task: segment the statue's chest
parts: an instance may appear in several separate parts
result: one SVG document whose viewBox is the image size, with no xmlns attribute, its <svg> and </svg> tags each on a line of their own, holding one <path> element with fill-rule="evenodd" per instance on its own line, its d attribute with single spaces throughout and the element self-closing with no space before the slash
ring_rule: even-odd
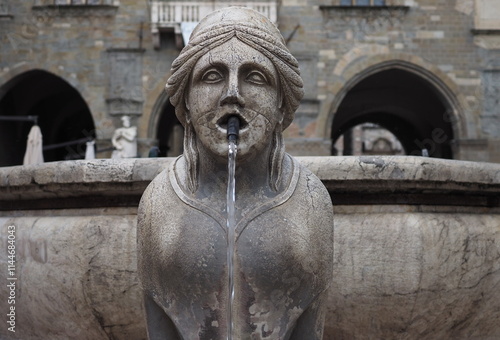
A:
<svg viewBox="0 0 500 340">
<path fill-rule="evenodd" d="M 237 226 L 234 263 L 234 278 L 236 293 L 243 292 L 249 301 L 254 294 L 275 295 L 285 294 L 293 296 L 300 293 L 302 285 L 310 285 L 314 276 L 312 267 L 308 264 L 309 254 L 307 225 L 298 226 L 284 216 L 286 211 L 295 207 L 286 205 L 270 209 Z M 157 268 L 163 272 L 168 272 L 172 279 L 167 283 L 173 291 L 185 290 L 187 295 L 189 291 L 216 291 L 218 295 L 226 295 L 228 278 L 228 246 L 226 226 L 206 213 L 185 205 L 168 214 L 156 228 L 162 231 L 155 247 L 161 250 L 163 260 L 159 264 L 164 268 Z M 277 286 L 281 287 L 281 292 L 273 292 Z"/>
<path fill-rule="evenodd" d="M 190 207 L 183 209 L 178 209 L 163 220 L 158 229 L 162 230 L 158 245 L 166 256 L 171 265 L 183 276 L 199 276 L 203 271 L 205 278 L 225 272 L 227 268 L 227 255 L 228 249 L 227 228 L 223 221 L 218 220 L 202 211 Z M 301 243 L 296 241 L 303 227 L 295 225 L 283 215 L 280 209 L 271 209 L 249 220 L 243 220 L 237 225 L 236 232 L 235 247 L 236 259 L 235 268 L 245 275 L 251 275 L 256 271 L 262 275 L 276 273 L 278 268 L 287 267 L 290 261 L 302 254 L 304 249 L 295 249 Z M 219 277 L 212 277 L 216 281 Z"/>
</svg>

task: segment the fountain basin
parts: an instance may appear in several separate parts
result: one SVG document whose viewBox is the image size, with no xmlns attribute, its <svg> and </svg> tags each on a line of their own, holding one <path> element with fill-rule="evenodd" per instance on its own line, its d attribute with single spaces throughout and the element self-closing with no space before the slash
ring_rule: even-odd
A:
<svg viewBox="0 0 500 340">
<path fill-rule="evenodd" d="M 332 196 L 335 215 L 334 278 L 329 297 L 324 339 L 419 338 L 470 338 L 483 339 L 500 337 L 500 177 L 500 165 L 416 157 L 297 157 L 301 162 L 312 170 L 323 182 Z M 48 163 L 38 166 L 0 167 L 0 235 L 2 244 L 7 250 L 9 226 L 15 226 L 16 264 L 14 274 L 16 279 L 15 306 L 16 334 L 0 327 L 0 338 L 46 339 L 146 339 L 142 300 L 136 273 L 136 217 L 139 200 L 148 183 L 173 160 L 168 158 L 151 159 L 99 160 Z M 0 253 L 0 282 L 9 283 L 6 251 Z M 9 288 L 4 283 L 0 287 L 0 303 L 7 312 Z"/>
</svg>

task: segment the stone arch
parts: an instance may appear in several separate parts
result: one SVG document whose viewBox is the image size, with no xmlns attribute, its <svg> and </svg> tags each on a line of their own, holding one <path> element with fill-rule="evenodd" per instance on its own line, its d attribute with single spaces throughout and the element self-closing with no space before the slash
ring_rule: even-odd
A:
<svg viewBox="0 0 500 340">
<path fill-rule="evenodd" d="M 95 139 L 95 125 L 89 108 L 79 91 L 64 79 L 52 73 L 42 69 L 31 69 L 26 65 L 21 65 L 6 74 L 10 76 L 7 80 L 5 75 L 0 79 L 5 82 L 0 84 L 0 115 L 13 118 L 23 116 L 36 116 L 43 135 L 44 155 L 45 161 L 52 161 L 83 158 L 85 154 L 85 139 Z M 26 147 L 26 139 L 33 122 L 3 120 L 0 124 L 0 165 L 21 165 Z M 58 147 L 55 145 L 80 140 L 80 143 Z"/>
<path fill-rule="evenodd" d="M 166 92 L 162 90 L 154 103 L 152 107 L 148 123 L 147 133 L 147 137 L 152 139 L 156 139 L 158 124 L 164 108 L 169 102 L 169 98 Z"/>
<path fill-rule="evenodd" d="M 338 81 L 333 88 L 338 89 L 323 102 L 318 119 L 318 126 L 317 135 L 326 139 L 332 138 L 336 135 L 334 123 L 342 104 L 352 91 L 361 84 L 373 77 L 384 72 L 397 72 L 408 75 L 408 79 L 416 80 L 423 86 L 425 85 L 443 105 L 445 109 L 442 116 L 449 124 L 452 132 L 447 135 L 453 139 L 461 138 L 466 135 L 463 113 L 466 102 L 459 93 L 458 88 L 455 83 L 440 70 L 417 57 L 400 54 L 395 56 L 379 55 L 352 61 L 350 64 L 345 60 L 335 68 L 335 77 Z M 433 136 L 425 136 L 421 133 L 419 137 L 423 141 Z M 362 123 L 363 119 L 358 119 L 357 123 Z M 372 115 L 377 113 L 371 111 Z M 384 110 L 388 110 L 387 106 Z M 404 115 L 400 114 L 400 118 Z"/>
<path fill-rule="evenodd" d="M 175 109 L 169 100 L 169 98 L 166 92 L 162 91 L 153 106 L 150 117 L 148 127 L 148 138 L 157 140 L 160 152 L 160 156 L 176 156 L 182 154 L 183 142 L 183 129 L 175 114 Z"/>
<path fill-rule="evenodd" d="M 62 68 L 55 67 L 50 67 L 48 68 L 43 65 L 39 63 L 23 61 L 11 67 L 7 68 L 0 72 L 0 86 L 8 83 L 12 79 L 27 72 L 35 70 L 41 70 L 63 79 L 66 82 L 81 94 L 82 98 L 88 103 L 90 96 L 86 90 L 85 84 L 80 82 L 75 74 L 71 74 L 67 72 Z"/>
</svg>

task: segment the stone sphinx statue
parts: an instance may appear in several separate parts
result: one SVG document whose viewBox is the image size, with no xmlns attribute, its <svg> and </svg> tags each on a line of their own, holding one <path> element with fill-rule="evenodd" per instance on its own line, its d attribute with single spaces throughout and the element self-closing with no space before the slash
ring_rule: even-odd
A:
<svg viewBox="0 0 500 340">
<path fill-rule="evenodd" d="M 149 339 L 278 339 L 313 340 L 322 338 L 327 289 L 332 276 L 333 244 L 333 216 L 331 198 L 319 179 L 285 152 L 282 132 L 290 124 L 303 94 L 302 84 L 297 61 L 289 52 L 277 27 L 261 14 L 246 8 L 230 7 L 212 13 L 202 20 L 193 32 L 189 43 L 174 62 L 166 88 L 179 119 L 185 128 L 184 153 L 173 164 L 154 179 L 143 194 L 138 213 L 138 271 L 143 290 Z M 227 323 L 229 304 L 228 283 L 226 193 L 228 177 L 228 158 L 227 123 L 230 116 L 236 116 L 240 124 L 236 162 L 236 236 L 234 270 L 234 301 L 231 327 Z"/>
</svg>

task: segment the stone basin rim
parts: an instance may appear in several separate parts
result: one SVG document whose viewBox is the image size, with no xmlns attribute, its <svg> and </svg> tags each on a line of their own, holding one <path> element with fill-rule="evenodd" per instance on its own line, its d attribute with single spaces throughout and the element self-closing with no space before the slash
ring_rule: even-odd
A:
<svg viewBox="0 0 500 340">
<path fill-rule="evenodd" d="M 500 164 L 452 160 L 412 156 L 328 156 L 324 157 L 295 157 L 321 179 L 333 197 L 345 196 L 350 204 L 359 204 L 360 200 L 352 197 L 366 195 L 365 203 L 384 202 L 384 197 L 380 202 L 380 194 L 399 195 L 403 198 L 391 198 L 390 203 L 418 202 L 422 199 L 405 199 L 409 195 L 443 195 L 442 200 L 446 200 L 446 195 L 455 195 L 464 196 L 462 202 L 453 205 L 467 204 L 465 194 L 473 198 L 481 195 L 483 202 L 478 205 L 493 206 L 499 205 L 500 187 Z M 175 158 L 136 158 L 119 160 L 109 159 L 85 160 L 52 162 L 34 166 L 17 166 L 0 168 L 0 210 L 13 210 L 19 202 L 19 209 L 27 209 L 34 204 L 40 208 L 52 206 L 57 207 L 57 200 L 62 200 L 66 198 L 96 200 L 93 206 L 135 206 L 145 188 L 154 177 L 169 166 Z M 54 203 L 46 202 L 41 205 L 33 202 L 49 198 Z M 86 207 L 84 203 L 70 205 Z"/>
</svg>

